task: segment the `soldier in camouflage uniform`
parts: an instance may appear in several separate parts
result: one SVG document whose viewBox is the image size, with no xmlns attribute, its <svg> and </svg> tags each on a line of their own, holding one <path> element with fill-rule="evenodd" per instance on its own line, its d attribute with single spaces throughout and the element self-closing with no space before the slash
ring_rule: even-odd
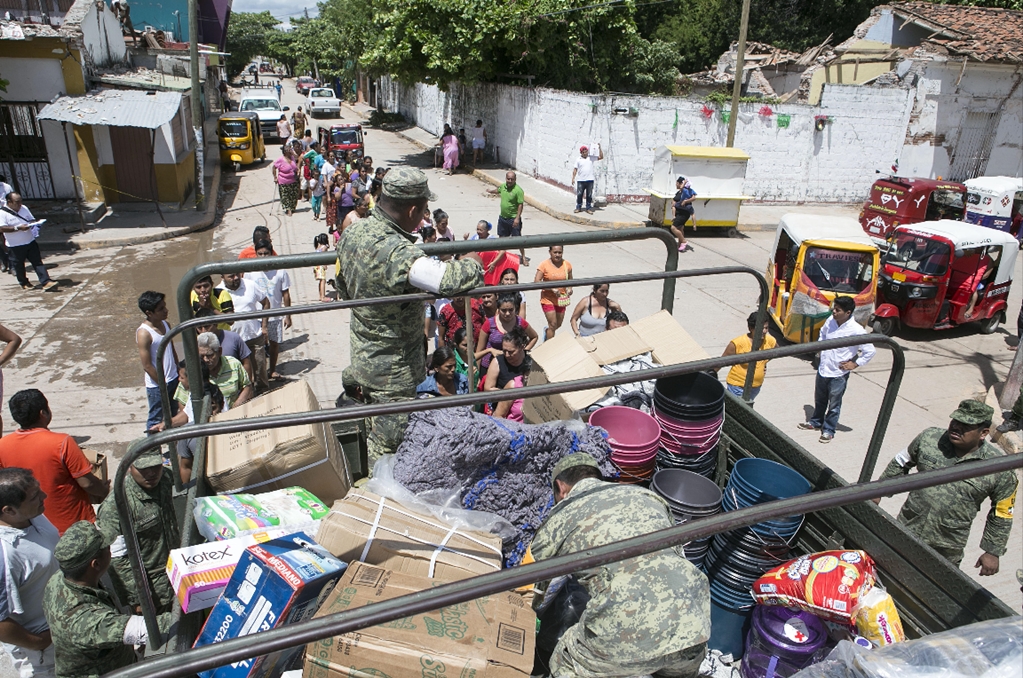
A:
<svg viewBox="0 0 1023 678">
<path fill-rule="evenodd" d="M 47 584 L 44 596 L 44 612 L 48 621 L 55 652 L 56 674 L 58 678 L 97 678 L 106 673 L 134 664 L 136 657 L 133 646 L 149 641 L 143 617 L 119 613 L 109 594 L 100 588 L 99 580 L 109 567 L 111 559 L 108 540 L 92 523 L 80 521 L 70 526 L 56 546 L 54 555 L 62 571 L 54 574 Z M 171 613 L 165 613 L 157 617 L 161 632 L 167 633 L 171 626 Z"/>
<path fill-rule="evenodd" d="M 1005 553 L 1011 527 L 1018 482 L 1015 473 L 1010 470 L 996 474 L 954 482 L 910 492 L 898 516 L 898 520 L 941 555 L 957 566 L 961 564 L 972 523 L 985 499 L 990 498 L 991 504 L 980 546 L 984 550 L 974 567 L 979 567 L 983 576 L 997 574 L 999 567 L 999 557 Z M 994 409 L 976 400 L 963 400 L 952 414 L 947 431 L 936 427 L 926 429 L 911 442 L 908 448 L 893 459 L 882 474 L 882 479 L 904 476 L 915 466 L 922 472 L 950 467 L 957 464 L 1003 456 L 1004 452 L 984 440 L 990 429 Z"/>
<path fill-rule="evenodd" d="M 164 472 L 161 455 L 156 451 L 150 451 L 140 456 L 130 469 L 125 482 L 126 497 L 137 535 L 143 564 L 148 576 L 155 606 L 158 613 L 171 610 L 175 596 L 166 571 L 169 552 L 180 545 L 180 535 L 172 500 L 173 484 L 170 475 Z M 139 594 L 128 557 L 116 505 L 115 496 L 112 491 L 102 503 L 98 512 L 96 524 L 112 544 L 113 559 L 111 577 L 115 591 L 122 604 L 137 608 L 140 602 Z"/>
<path fill-rule="evenodd" d="M 605 677 L 656 674 L 660 676 L 696 676 L 705 653 L 710 631 L 710 597 L 707 577 L 683 557 L 681 546 L 574 574 L 591 597 L 578 623 L 566 631 L 553 651 L 550 667 L 551 676 Z M 637 486 L 603 482 L 593 456 L 577 452 L 560 460 L 551 474 L 556 504 L 530 545 L 533 557 L 539 561 L 584 550 L 675 526 L 666 502 L 651 491 Z M 540 586 L 546 591 L 548 581 Z"/>
<path fill-rule="evenodd" d="M 337 246 L 338 262 L 337 289 L 341 299 L 361 299 L 428 291 L 443 297 L 452 297 L 483 284 L 483 271 L 478 255 L 469 255 L 457 261 L 444 262 L 426 257 L 411 234 L 429 212 L 428 202 L 437 198 L 429 189 L 426 174 L 414 168 L 397 168 L 388 172 L 383 180 L 382 195 L 372 215 L 356 222 L 344 230 Z M 351 348 L 351 378 L 360 386 L 366 403 L 383 403 L 412 399 L 417 385 L 425 378 L 425 364 L 422 303 L 415 302 L 352 309 L 350 336 Z M 395 452 L 403 437 L 407 422 L 406 414 L 371 418 L 368 448 L 370 466 L 385 453 Z"/>
</svg>

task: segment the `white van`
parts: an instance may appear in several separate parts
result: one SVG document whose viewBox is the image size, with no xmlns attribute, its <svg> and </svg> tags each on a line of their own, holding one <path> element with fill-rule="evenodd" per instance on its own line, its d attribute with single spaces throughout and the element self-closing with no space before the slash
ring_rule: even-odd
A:
<svg viewBox="0 0 1023 678">
<path fill-rule="evenodd" d="M 285 112 L 290 110 L 288 106 L 282 107 L 274 88 L 248 88 L 243 90 L 240 97 L 238 111 L 243 112 L 255 112 L 259 119 L 262 132 L 264 137 L 277 137 L 277 123 Z"/>
</svg>

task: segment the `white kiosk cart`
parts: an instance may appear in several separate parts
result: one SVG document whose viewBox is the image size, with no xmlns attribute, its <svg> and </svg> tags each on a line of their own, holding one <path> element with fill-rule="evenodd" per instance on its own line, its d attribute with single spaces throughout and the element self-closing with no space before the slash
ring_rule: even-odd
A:
<svg viewBox="0 0 1023 678">
<path fill-rule="evenodd" d="M 655 224 L 669 225 L 672 220 L 672 201 L 676 191 L 676 178 L 684 175 L 698 195 L 693 205 L 695 211 L 693 221 L 696 228 L 721 227 L 729 229 L 731 236 L 737 227 L 740 203 L 750 197 L 743 194 L 743 186 L 749 155 L 737 148 L 717 147 L 664 146 L 656 150 L 654 161 L 652 187 L 644 190 L 651 195 L 648 218 Z"/>
</svg>

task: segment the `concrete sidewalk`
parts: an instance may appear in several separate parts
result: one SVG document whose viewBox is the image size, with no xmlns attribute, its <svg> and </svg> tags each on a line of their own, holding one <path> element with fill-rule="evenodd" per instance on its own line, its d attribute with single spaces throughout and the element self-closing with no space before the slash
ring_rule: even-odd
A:
<svg viewBox="0 0 1023 678">
<path fill-rule="evenodd" d="M 519 172 L 516 181 L 524 190 L 527 204 L 560 220 L 587 226 L 605 228 L 632 228 L 646 226 L 648 222 L 648 203 L 612 203 L 596 208 L 593 215 L 574 212 L 575 194 L 565 189 Z M 861 206 L 857 204 L 821 203 L 788 204 L 783 203 L 745 203 L 741 206 L 737 229 L 741 232 L 775 230 L 782 215 L 791 212 L 857 218 Z M 432 152 L 438 142 L 437 137 L 418 127 L 413 126 L 395 133 L 426 151 Z M 472 175 L 487 183 L 497 186 L 504 182 L 507 169 L 489 164 L 472 170 Z M 363 104 L 349 107 L 358 114 L 367 116 L 373 109 Z"/>
<path fill-rule="evenodd" d="M 154 203 L 126 203 L 113 205 L 100 217 L 90 224 L 87 218 L 87 230 L 83 232 L 77 216 L 72 220 L 61 218 L 51 220 L 41 231 L 38 241 L 43 251 L 71 251 L 135 245 L 162 241 L 209 227 L 215 221 L 221 178 L 218 143 L 213 135 L 213 143 L 207 144 L 204 160 L 204 205 L 202 209 L 194 209 L 194 195 L 190 195 L 182 208 L 160 205 L 160 212 Z"/>
</svg>

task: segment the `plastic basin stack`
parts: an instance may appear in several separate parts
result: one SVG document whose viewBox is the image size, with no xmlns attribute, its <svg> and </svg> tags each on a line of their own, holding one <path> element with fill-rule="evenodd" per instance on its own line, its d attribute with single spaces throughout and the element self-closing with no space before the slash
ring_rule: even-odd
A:
<svg viewBox="0 0 1023 678">
<path fill-rule="evenodd" d="M 661 438 L 661 428 L 653 417 L 639 410 L 622 406 L 609 406 L 597 410 L 590 416 L 589 424 L 604 429 L 607 433 L 607 441 L 612 451 L 611 460 L 620 471 L 619 482 L 633 484 L 646 482 L 653 476 L 659 442 Z"/>
<path fill-rule="evenodd" d="M 681 469 L 661 469 L 654 474 L 651 485 L 652 489 L 667 502 L 677 525 L 720 513 L 722 500 L 722 490 L 712 481 L 701 475 Z M 702 569 L 705 557 L 710 545 L 710 537 L 692 541 L 684 545 L 684 552 L 688 560 Z"/>
<path fill-rule="evenodd" d="M 661 428 L 660 449 L 656 457 L 657 469 L 681 469 L 690 471 L 709 478 L 713 477 L 717 462 L 716 448 L 718 444 L 724 419 L 724 387 L 715 379 L 703 372 L 658 379 L 655 386 L 653 414 Z"/>
</svg>

